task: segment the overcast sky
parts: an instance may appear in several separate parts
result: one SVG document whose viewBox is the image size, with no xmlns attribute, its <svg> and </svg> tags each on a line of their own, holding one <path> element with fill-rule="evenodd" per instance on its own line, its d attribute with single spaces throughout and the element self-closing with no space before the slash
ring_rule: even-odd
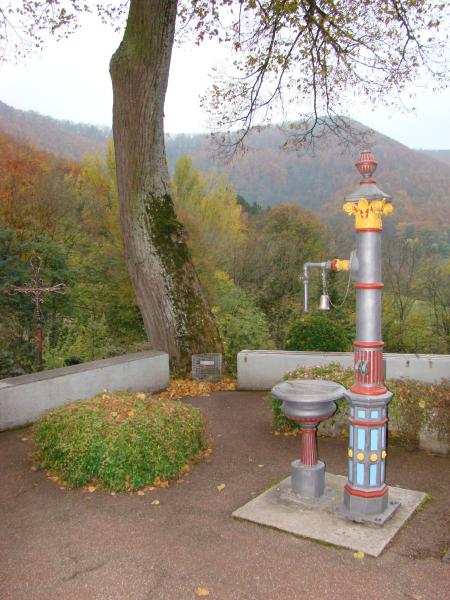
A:
<svg viewBox="0 0 450 600">
<path fill-rule="evenodd" d="M 36 111 L 55 118 L 111 126 L 112 96 L 108 67 L 110 57 L 120 42 L 121 33 L 115 33 L 108 27 L 99 25 L 97 21 L 88 20 L 78 32 L 67 40 L 57 43 L 50 43 L 44 52 L 20 65 L 7 64 L 0 68 L 0 100 L 16 108 Z M 408 106 L 416 108 L 413 112 L 398 110 L 394 113 L 387 109 L 380 108 L 374 111 L 354 104 L 348 115 L 381 132 L 413 148 L 450 148 L 450 90 L 436 95 L 425 86 L 418 90 L 416 99 Z M 166 131 L 172 133 L 207 132 L 206 118 L 200 109 L 199 96 L 209 87 L 211 69 L 220 58 L 214 47 L 206 45 L 199 46 L 185 44 L 180 48 L 174 48 L 165 113 Z"/>
</svg>

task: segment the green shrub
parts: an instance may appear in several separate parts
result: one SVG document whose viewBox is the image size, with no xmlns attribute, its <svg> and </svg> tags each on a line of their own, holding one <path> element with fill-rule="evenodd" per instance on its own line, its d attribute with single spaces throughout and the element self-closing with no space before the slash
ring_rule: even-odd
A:
<svg viewBox="0 0 450 600">
<path fill-rule="evenodd" d="M 177 477 L 188 462 L 196 458 L 205 447 L 205 420 L 200 411 L 190 405 L 176 401 L 153 398 L 144 394 L 121 393 L 113 394 L 104 393 L 90 400 L 73 403 L 48 412 L 34 425 L 33 436 L 36 448 L 35 459 L 39 465 L 71 487 L 82 486 L 90 482 L 112 491 L 132 491 L 153 483 L 155 479 L 168 480 Z"/>
<path fill-rule="evenodd" d="M 307 315 L 292 325 L 288 334 L 285 346 L 285 350 L 343 352 L 351 350 L 351 341 L 343 325 L 336 321 L 332 320 L 327 316 L 321 316 Z"/>
<path fill-rule="evenodd" d="M 274 347 L 270 335 L 267 319 L 264 313 L 247 293 L 239 288 L 233 283 L 228 275 L 218 271 L 215 275 L 216 292 L 217 296 L 216 304 L 212 309 L 221 338 L 226 362 L 232 373 L 236 373 L 237 353 L 244 349 L 269 349 Z"/>
</svg>

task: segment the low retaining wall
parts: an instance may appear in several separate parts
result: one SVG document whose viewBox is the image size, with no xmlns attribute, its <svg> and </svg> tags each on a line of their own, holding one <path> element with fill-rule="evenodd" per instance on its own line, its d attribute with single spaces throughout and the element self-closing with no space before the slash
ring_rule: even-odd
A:
<svg viewBox="0 0 450 600">
<path fill-rule="evenodd" d="M 166 353 L 155 351 L 147 351 L 110 358 L 38 373 L 0 380 L 0 431 L 33 423 L 44 411 L 76 400 L 87 399 L 94 396 L 105 389 L 109 391 L 158 391 L 166 388 L 169 380 L 169 359 Z"/>
<path fill-rule="evenodd" d="M 277 383 L 282 380 L 285 374 L 299 367 L 309 367 L 333 363 L 337 363 L 345 367 L 353 367 L 353 353 L 328 352 L 330 353 L 317 352 L 244 350 L 238 354 L 237 367 L 238 389 L 243 390 L 269 390 Z M 397 379 L 406 378 L 429 382 L 438 382 L 443 378 L 450 378 L 450 355 L 433 355 L 395 354 L 385 353 L 383 358 L 384 368 L 384 375 L 386 379 Z"/>
</svg>

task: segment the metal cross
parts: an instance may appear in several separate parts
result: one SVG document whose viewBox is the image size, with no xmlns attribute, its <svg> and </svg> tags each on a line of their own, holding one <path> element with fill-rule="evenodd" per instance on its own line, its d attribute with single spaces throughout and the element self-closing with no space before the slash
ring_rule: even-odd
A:
<svg viewBox="0 0 450 600">
<path fill-rule="evenodd" d="M 43 295 L 49 293 L 65 293 L 67 286 L 62 283 L 51 286 L 44 286 L 40 273 L 42 265 L 42 259 L 38 255 L 31 258 L 30 263 L 33 273 L 33 279 L 28 287 L 13 287 L 12 292 L 16 294 L 20 293 L 27 295 L 34 296 L 34 304 L 35 306 L 33 315 L 36 325 L 36 331 L 35 338 L 36 342 L 37 366 L 40 372 L 43 368 L 43 356 L 44 342 L 43 327 L 44 319 L 41 308 L 41 305 L 44 300 Z"/>
</svg>

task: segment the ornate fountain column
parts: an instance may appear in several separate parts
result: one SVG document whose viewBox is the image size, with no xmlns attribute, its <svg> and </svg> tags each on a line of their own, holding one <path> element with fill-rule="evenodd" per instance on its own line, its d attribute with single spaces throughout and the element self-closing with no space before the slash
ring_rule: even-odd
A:
<svg viewBox="0 0 450 600">
<path fill-rule="evenodd" d="M 385 481 L 387 449 L 387 406 L 392 396 L 383 383 L 383 342 L 381 338 L 382 284 L 381 263 L 382 217 L 392 212 L 392 198 L 380 190 L 372 177 L 377 167 L 377 162 L 371 152 L 363 151 L 355 165 L 362 176 L 358 190 L 345 198 L 344 211 L 355 217 L 356 249 L 351 268 L 356 290 L 356 338 L 354 342 L 354 366 L 355 376 L 353 386 L 344 393 L 350 404 L 348 462 L 348 481 L 344 489 L 344 503 L 336 511 L 354 520 L 384 523 L 398 507 L 398 503 L 389 502 L 388 491 Z"/>
</svg>

